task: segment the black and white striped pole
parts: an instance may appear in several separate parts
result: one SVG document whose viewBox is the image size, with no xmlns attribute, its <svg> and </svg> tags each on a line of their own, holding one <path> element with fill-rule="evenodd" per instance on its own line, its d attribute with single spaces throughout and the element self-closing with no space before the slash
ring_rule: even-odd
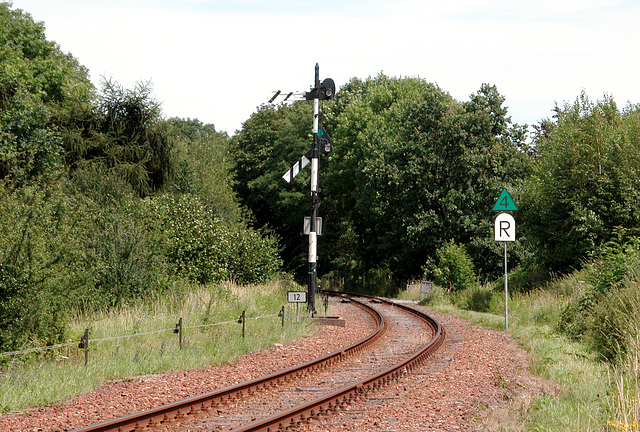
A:
<svg viewBox="0 0 640 432">
<path fill-rule="evenodd" d="M 318 208 L 320 204 L 320 199 L 318 193 L 319 157 L 318 135 L 319 113 L 319 97 L 317 91 L 313 100 L 313 138 L 311 152 L 311 177 L 310 181 L 311 185 L 310 208 L 309 244 L 308 255 L 308 302 L 307 307 L 312 316 L 315 312 L 315 294 L 317 291 L 317 222 Z M 319 77 L 319 65 L 316 63 L 315 70 L 314 88 L 318 89 L 320 84 Z"/>
<path fill-rule="evenodd" d="M 316 63 L 314 85 L 310 92 L 294 92 L 284 93 L 280 91 L 275 92 L 269 102 L 274 103 L 278 97 L 282 96 L 283 101 L 306 100 L 313 100 L 313 139 L 310 151 L 304 155 L 282 176 L 285 181 L 290 182 L 310 161 L 311 167 L 310 215 L 308 226 L 309 243 L 308 258 L 308 298 L 307 307 L 312 316 L 315 312 L 315 296 L 317 289 L 317 247 L 318 237 L 321 233 L 321 223 L 318 217 L 318 209 L 321 202 L 318 189 L 319 173 L 319 152 L 327 153 L 331 152 L 331 141 L 329 136 L 324 130 L 320 129 L 320 113 L 319 106 L 320 100 L 330 100 L 335 94 L 335 84 L 333 80 L 328 78 L 320 82 L 319 75 L 319 65 Z M 305 234 L 308 231 L 305 226 Z"/>
</svg>

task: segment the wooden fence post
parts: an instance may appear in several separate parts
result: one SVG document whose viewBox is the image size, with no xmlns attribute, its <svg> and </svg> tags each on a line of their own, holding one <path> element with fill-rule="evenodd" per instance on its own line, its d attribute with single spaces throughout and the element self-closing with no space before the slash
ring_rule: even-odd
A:
<svg viewBox="0 0 640 432">
<path fill-rule="evenodd" d="M 285 316 L 285 306 L 282 306 L 282 307 L 278 315 L 280 318 L 281 316 L 282 324 L 282 328 L 284 328 Z"/>
<path fill-rule="evenodd" d="M 83 349 L 85 349 L 84 350 L 85 363 L 84 361 L 85 368 L 88 364 L 88 359 L 89 341 L 88 334 L 89 330 L 85 328 L 85 331 L 79 342 L 78 348 Z"/>
<path fill-rule="evenodd" d="M 242 323 L 242 337 L 245 338 L 245 326 L 246 318 L 245 311 L 243 310 L 241 315 L 239 318 L 238 322 L 241 323 Z"/>
<path fill-rule="evenodd" d="M 181 316 L 173 332 L 179 334 L 179 349 L 183 349 L 183 320 Z"/>
</svg>

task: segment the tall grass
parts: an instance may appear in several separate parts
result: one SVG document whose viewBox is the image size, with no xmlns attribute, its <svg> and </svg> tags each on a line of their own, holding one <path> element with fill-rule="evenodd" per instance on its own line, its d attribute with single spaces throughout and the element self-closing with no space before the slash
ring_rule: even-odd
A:
<svg viewBox="0 0 640 432">
<path fill-rule="evenodd" d="M 287 281 L 266 284 L 241 286 L 230 283 L 186 287 L 175 295 L 103 312 L 95 312 L 75 317 L 71 327 L 77 341 L 87 328 L 90 340 L 109 339 L 90 342 L 88 365 L 84 366 L 84 352 L 74 346 L 28 360 L 15 360 L 0 371 L 0 409 L 5 413 L 30 407 L 54 403 L 75 395 L 89 391 L 107 382 L 124 379 L 139 375 L 185 369 L 199 368 L 231 362 L 237 356 L 271 346 L 275 343 L 285 343 L 311 333 L 315 328 L 307 321 L 295 322 L 295 311 L 286 302 Z M 179 347 L 178 335 L 173 332 L 180 317 L 183 321 L 183 348 Z M 246 334 L 242 338 L 242 325 L 237 322 L 242 310 L 247 315 Z M 277 314 L 285 306 L 285 326 Z M 126 337 L 144 332 L 144 336 Z M 229 322 L 222 325 L 213 325 L 221 322 Z"/>
<path fill-rule="evenodd" d="M 610 402 L 610 418 L 609 425 L 616 430 L 624 432 L 640 432 L 640 329 L 636 329 L 635 335 L 629 338 L 628 342 L 629 348 L 621 360 L 615 367 L 611 375 L 614 383 L 614 388 L 613 397 Z"/>
<path fill-rule="evenodd" d="M 563 309 L 566 293 L 563 289 L 567 281 L 563 279 L 545 289 L 514 296 L 511 302 L 512 325 L 510 333 L 531 356 L 532 372 L 552 381 L 557 384 L 557 394 L 548 394 L 540 396 L 533 404 L 527 417 L 517 420 L 526 424 L 528 430 L 553 431 L 600 431 L 606 426 L 608 417 L 607 399 L 610 391 L 610 382 L 608 378 L 608 366 L 600 360 L 587 344 L 570 339 L 558 330 L 558 322 Z"/>
<path fill-rule="evenodd" d="M 603 297 L 594 309 L 594 316 L 599 320 L 603 321 L 600 332 L 594 332 L 594 345 L 605 353 L 607 358 L 613 359 L 611 378 L 614 384 L 613 396 L 610 402 L 610 420 L 609 425 L 615 430 L 626 432 L 640 432 L 640 285 L 638 281 L 638 273 L 636 269 L 632 275 L 624 280 L 623 284 Z"/>
</svg>

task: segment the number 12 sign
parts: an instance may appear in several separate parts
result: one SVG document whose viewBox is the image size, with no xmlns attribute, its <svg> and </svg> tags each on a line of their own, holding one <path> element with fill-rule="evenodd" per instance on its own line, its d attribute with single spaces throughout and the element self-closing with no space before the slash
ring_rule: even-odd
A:
<svg viewBox="0 0 640 432">
<path fill-rule="evenodd" d="M 288 291 L 287 294 L 287 298 L 289 303 L 306 303 L 307 301 L 307 292 L 303 291 L 298 292 L 296 291 Z"/>
</svg>

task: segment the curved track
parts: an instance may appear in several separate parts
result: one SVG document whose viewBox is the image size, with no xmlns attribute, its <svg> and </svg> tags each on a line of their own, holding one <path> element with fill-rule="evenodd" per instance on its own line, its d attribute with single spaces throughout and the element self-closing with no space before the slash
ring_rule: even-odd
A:
<svg viewBox="0 0 640 432">
<path fill-rule="evenodd" d="M 319 415 L 325 415 L 356 399 L 366 398 L 367 394 L 420 364 L 444 342 L 444 331 L 440 324 L 426 314 L 406 306 L 398 305 L 386 300 L 361 296 L 356 300 L 352 295 L 328 293 L 333 296 L 351 302 L 369 313 L 375 322 L 375 331 L 365 338 L 347 347 L 303 364 L 250 381 L 202 395 L 77 430 L 75 432 L 157 430 L 170 431 L 275 431 L 290 427 Z"/>
</svg>

